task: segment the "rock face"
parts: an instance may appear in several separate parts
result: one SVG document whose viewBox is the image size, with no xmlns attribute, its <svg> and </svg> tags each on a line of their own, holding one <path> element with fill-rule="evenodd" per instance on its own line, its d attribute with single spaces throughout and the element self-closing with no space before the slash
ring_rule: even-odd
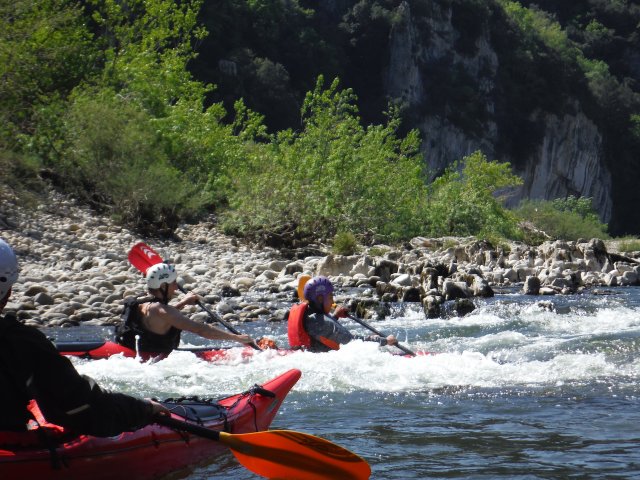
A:
<svg viewBox="0 0 640 480">
<path fill-rule="evenodd" d="M 495 111 L 490 94 L 495 85 L 494 78 L 498 68 L 497 56 L 490 46 L 487 35 L 480 37 L 477 43 L 477 50 L 474 56 L 462 56 L 455 48 L 455 43 L 459 35 L 452 23 L 452 11 L 450 6 L 442 6 L 437 2 L 429 2 L 429 14 L 426 20 L 427 25 L 416 25 L 408 3 L 404 1 L 397 11 L 398 20 L 391 32 L 389 67 L 385 75 L 385 86 L 388 96 L 398 100 L 412 108 L 430 100 L 431 93 L 429 71 L 443 65 L 459 67 L 477 80 L 479 90 L 478 95 L 486 100 L 485 109 L 489 112 Z M 493 146 L 497 140 L 497 127 L 491 120 L 483 124 L 483 136 L 474 136 L 468 135 L 439 115 L 425 115 L 417 120 L 417 126 L 421 132 L 423 140 L 423 151 L 429 167 L 436 172 L 441 171 L 453 162 L 477 150 L 482 150 L 489 158 L 493 153 Z"/>
<path fill-rule="evenodd" d="M 439 68 L 446 68 L 475 79 L 474 98 L 485 112 L 483 124 L 464 130 L 454 125 L 439 113 L 424 112 L 415 120 L 423 139 L 423 151 L 429 168 L 436 174 L 454 162 L 480 149 L 490 160 L 496 159 L 495 147 L 503 134 L 495 123 L 496 103 L 500 95 L 497 77 L 500 66 L 498 57 L 492 46 L 488 26 L 484 26 L 475 41 L 473 48 L 463 54 L 457 44 L 462 34 L 453 26 L 453 7 L 451 2 L 428 2 L 428 16 L 423 11 L 419 20 L 414 17 L 407 1 L 397 8 L 397 18 L 389 39 L 390 54 L 388 68 L 384 75 L 386 94 L 414 111 L 423 111 L 422 105 L 430 101 L 429 95 L 434 89 L 430 83 L 429 72 Z M 512 205 L 525 198 L 540 199 L 564 198 L 570 195 L 591 197 L 602 222 L 609 222 L 612 215 L 612 185 L 611 174 L 604 162 L 601 133 L 593 122 L 582 112 L 578 102 L 566 99 L 572 106 L 570 114 L 559 116 L 542 111 L 535 112 L 529 120 L 544 126 L 538 142 L 521 158 L 496 158 L 518 167 L 513 171 L 524 179 L 524 185 L 509 199 Z"/>
<path fill-rule="evenodd" d="M 524 185 L 515 200 L 522 198 L 532 198 L 545 199 L 564 198 L 569 195 L 591 197 L 600 214 L 601 219 L 606 223 L 610 220 L 612 211 L 612 200 L 610 194 L 612 187 L 610 171 L 604 167 L 602 155 L 602 137 L 596 126 L 582 112 L 573 116 L 567 115 L 561 118 L 551 115 L 546 116 L 544 122 L 546 128 L 542 143 L 534 156 L 528 159 L 525 169 L 520 174 L 524 180 Z"/>
</svg>

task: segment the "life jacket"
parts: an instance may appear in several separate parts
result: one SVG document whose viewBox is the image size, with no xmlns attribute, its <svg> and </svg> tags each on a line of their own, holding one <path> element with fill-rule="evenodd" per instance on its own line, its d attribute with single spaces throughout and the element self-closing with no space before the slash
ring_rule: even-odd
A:
<svg viewBox="0 0 640 480">
<path fill-rule="evenodd" d="M 288 338 L 289 344 L 292 349 L 307 349 L 311 347 L 311 338 L 304 327 L 305 312 L 308 306 L 308 302 L 303 302 L 293 306 L 290 310 L 288 318 Z"/>
<path fill-rule="evenodd" d="M 169 353 L 179 346 L 181 333 L 182 331 L 172 326 L 166 334 L 157 334 L 146 329 L 142 323 L 139 306 L 145 303 L 159 302 L 155 297 L 138 298 L 140 297 L 127 297 L 123 303 L 124 307 L 121 316 L 122 323 L 116 329 L 116 342 L 135 351 L 137 347 L 141 352 L 160 353 Z"/>
<path fill-rule="evenodd" d="M 50 448 L 51 446 L 68 440 L 75 436 L 68 432 L 62 427 L 49 422 L 44 418 L 36 401 L 32 399 L 28 404 L 27 409 L 32 419 L 25 425 L 26 429 L 22 431 L 0 431 L 0 449 L 4 448 L 19 447 L 43 447 Z"/>
<path fill-rule="evenodd" d="M 307 318 L 307 314 L 308 302 L 303 302 L 293 306 L 290 310 L 288 318 L 288 338 L 290 346 L 293 350 L 302 349 L 316 351 L 338 350 L 341 346 L 336 342 L 325 337 L 313 338 L 309 335 L 305 326 L 305 322 Z"/>
</svg>

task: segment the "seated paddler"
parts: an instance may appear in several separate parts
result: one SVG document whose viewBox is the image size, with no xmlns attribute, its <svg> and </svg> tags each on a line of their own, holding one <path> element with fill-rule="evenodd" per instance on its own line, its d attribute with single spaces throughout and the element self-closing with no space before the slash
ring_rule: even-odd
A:
<svg viewBox="0 0 640 480">
<path fill-rule="evenodd" d="M 184 297 L 175 303 L 169 304 L 179 289 L 177 282 L 177 274 L 174 266 L 164 263 L 160 263 L 150 267 L 146 273 L 146 282 L 149 296 L 145 298 L 132 298 L 125 301 L 125 308 L 123 314 L 123 322 L 116 331 L 116 339 L 120 344 L 137 351 L 148 353 L 167 354 L 179 346 L 182 331 L 188 331 L 207 339 L 216 340 L 227 340 L 247 344 L 254 341 L 249 335 L 239 335 L 202 323 L 190 319 L 180 311 L 186 306 L 195 304 L 202 299 L 193 292 L 186 293 Z"/>
<path fill-rule="evenodd" d="M 301 349 L 313 352 L 325 352 L 339 349 L 341 344 L 345 344 L 355 339 L 377 342 L 381 345 L 394 345 L 398 342 L 393 334 L 383 339 L 377 335 L 364 336 L 352 334 L 349 330 L 339 323 L 337 318 L 343 318 L 348 316 L 348 310 L 343 307 L 337 307 L 333 315 L 329 314 L 334 306 L 334 300 L 333 296 L 334 288 L 330 280 L 323 276 L 317 276 L 308 281 L 304 287 L 304 301 L 294 305 L 290 310 L 288 316 L 288 338 L 291 349 Z"/>
<path fill-rule="evenodd" d="M 154 422 L 157 414 L 169 414 L 167 409 L 157 402 L 103 389 L 92 378 L 79 374 L 68 358 L 59 354 L 52 342 L 37 328 L 25 325 L 18 320 L 16 314 L 3 314 L 19 275 L 18 260 L 12 248 L 0 238 L 0 339 L 2 346 L 0 353 L 0 444 L 19 444 L 30 439 L 40 441 L 49 440 L 49 446 L 53 445 L 54 435 L 74 436 L 84 434 L 105 437 L 115 436 L 125 431 L 133 431 Z M 43 432 L 43 429 L 35 429 L 36 425 L 46 426 L 51 438 L 46 435 L 33 437 L 28 430 Z M 0 465 L 0 478 L 4 478 L 4 472 Z"/>
</svg>

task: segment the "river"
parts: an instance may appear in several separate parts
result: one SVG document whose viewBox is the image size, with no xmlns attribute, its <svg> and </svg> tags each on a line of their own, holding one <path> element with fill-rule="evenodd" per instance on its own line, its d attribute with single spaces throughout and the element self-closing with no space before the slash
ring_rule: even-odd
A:
<svg viewBox="0 0 640 480">
<path fill-rule="evenodd" d="M 161 398 L 182 395 L 219 397 L 240 391 L 296 367 L 304 373 L 285 401 L 271 428 L 293 429 L 324 437 L 364 457 L 371 464 L 373 479 L 457 478 L 462 479 L 640 479 L 640 287 L 621 288 L 572 296 L 532 297 L 506 292 L 486 300 L 476 300 L 477 310 L 462 318 L 426 319 L 416 304 L 396 305 L 387 320 L 368 322 L 384 333 L 394 333 L 409 349 L 430 351 L 435 354 L 408 358 L 384 353 L 373 343 L 353 342 L 334 352 L 323 354 L 297 353 L 283 357 L 263 352 L 247 362 L 238 358 L 223 364 L 207 364 L 188 352 L 176 352 L 154 365 L 120 357 L 97 361 L 73 359 L 78 369 L 107 387 L 143 396 Z M 260 478 L 241 467 L 230 452 L 208 466 L 198 466 L 187 479 L 253 479 Z M 286 323 L 254 322 L 237 328 L 254 336 L 269 335 L 280 345 L 286 345 Z M 58 329 L 55 337 L 74 340 L 83 329 Z M 365 332 L 357 323 L 345 322 L 352 331 Z M 200 340 L 184 335 L 189 345 L 202 345 Z"/>
</svg>

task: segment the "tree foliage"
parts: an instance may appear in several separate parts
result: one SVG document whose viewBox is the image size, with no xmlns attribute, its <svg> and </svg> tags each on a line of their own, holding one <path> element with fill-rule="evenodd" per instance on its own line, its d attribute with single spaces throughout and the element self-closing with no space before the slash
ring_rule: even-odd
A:
<svg viewBox="0 0 640 480">
<path fill-rule="evenodd" d="M 577 240 L 581 238 L 585 239 L 596 238 L 604 239 L 609 237 L 607 230 L 607 225 L 601 222 L 593 207 L 591 198 L 570 196 L 565 199 L 556 199 L 551 201 L 539 200 L 526 200 L 515 211 L 516 215 L 524 221 L 531 222 L 537 229 L 542 231 L 547 235 L 555 239 Z"/>
<path fill-rule="evenodd" d="M 90 0 L 91 17 L 99 32 L 96 38 L 101 49 L 104 65 L 99 83 L 103 87 L 110 87 L 121 94 L 135 98 L 151 115 L 159 117 L 168 115 L 167 110 L 180 99 L 200 99 L 208 89 L 202 83 L 194 80 L 187 68 L 187 63 L 195 57 L 194 44 L 207 34 L 197 21 L 197 15 L 203 0 L 189 0 L 182 2 L 163 0 Z"/>
<path fill-rule="evenodd" d="M 102 207 L 110 207 L 122 222 L 141 226 L 155 224 L 168 228 L 175 228 L 177 219 L 194 217 L 207 201 L 206 195 L 179 170 L 171 165 L 160 137 L 148 114 L 135 103 L 114 96 L 107 92 L 99 92 L 92 95 L 80 95 L 75 98 L 64 118 L 66 141 L 64 154 L 57 170 L 66 180 L 67 185 L 76 195 Z"/>
<path fill-rule="evenodd" d="M 328 239 L 339 231 L 349 231 L 392 239 L 405 238 L 420 232 L 425 220 L 426 189 L 418 137 L 415 131 L 402 138 L 397 135 L 399 120 L 392 111 L 385 125 L 362 127 L 355 104 L 356 98 L 351 89 L 340 89 L 338 79 L 325 89 L 323 77 L 319 77 L 315 89 L 307 94 L 302 110 L 304 128 L 298 133 L 287 131 L 279 132 L 268 146 L 256 145 L 243 161 L 230 167 L 229 178 L 234 179 L 229 201 L 234 210 L 227 216 L 226 223 L 249 229 L 264 229 L 279 230 L 292 226 L 302 235 L 314 234 Z"/>
<path fill-rule="evenodd" d="M 509 163 L 490 162 L 482 152 L 477 151 L 451 167 L 429 186 L 429 233 L 436 236 L 451 235 L 461 236 L 472 235 L 495 237 L 518 238 L 517 220 L 501 203 L 500 192 L 521 184 L 522 180 L 511 172 Z"/>
<path fill-rule="evenodd" d="M 154 224 L 170 228 L 205 211 L 224 209 L 225 226 L 246 235 L 289 231 L 299 236 L 328 239 L 357 237 L 360 241 L 403 240 L 419 234 L 517 236 L 516 217 L 502 206 L 499 194 L 520 183 L 506 165 L 488 161 L 480 151 L 468 156 L 428 186 L 417 130 L 408 131 L 397 107 L 384 108 L 383 81 L 370 70 L 382 70 L 390 32 L 403 26 L 406 2 L 363 0 L 332 6 L 299 1 L 204 2 L 200 0 L 44 0 L 37 2 L 0 0 L 0 148 L 4 164 L 11 164 L 2 179 L 32 181 L 41 166 L 59 187 L 111 211 L 118 218 L 133 225 Z M 428 72 L 430 96 L 423 106 L 472 135 L 482 136 L 488 119 L 526 148 L 534 109 L 566 108 L 562 89 L 546 94 L 554 81 L 581 78 L 607 113 L 610 131 L 631 132 L 627 144 L 640 145 L 637 99 L 630 82 L 621 82 L 603 60 L 582 54 L 587 42 L 594 52 L 618 40 L 607 17 L 586 18 L 581 40 L 540 8 L 506 0 L 489 4 L 476 0 L 456 0 L 442 3 L 451 7 L 453 27 L 466 30 L 456 43 L 464 57 L 477 53 L 476 39 L 490 27 L 489 20 L 508 21 L 509 32 L 503 36 L 494 31 L 498 52 L 505 76 L 497 81 L 505 100 L 496 100 L 495 111 L 486 108 L 489 97 L 462 63 L 433 65 Z M 206 71 L 196 52 L 206 42 L 228 69 L 213 64 L 225 93 L 191 74 Z M 409 2 L 416 24 L 428 28 L 428 16 L 439 8 L 420 2 Z M 578 203 L 553 210 L 590 222 Z M 278 115 L 286 127 L 270 132 L 269 116 Z M 512 103 L 522 121 L 504 115 L 506 104 Z M 517 75 L 519 87 L 509 89 L 508 74 Z M 325 86 L 323 71 L 337 79 Z M 354 85 L 367 96 L 365 102 L 355 94 Z M 339 71 L 345 73 L 345 87 L 337 80 Z M 619 7 L 609 13 L 622 22 Z M 208 39 L 201 21 L 214 33 Z"/>
<path fill-rule="evenodd" d="M 82 8 L 75 3 L 63 0 L 43 0 L 35 2 L 30 0 L 0 0 L 0 106 L 0 142 L 17 149 L 19 136 L 32 133 L 37 120 L 33 118 L 37 109 L 65 97 L 82 80 L 96 71 L 96 60 L 99 53 L 92 42 L 92 36 L 86 26 Z"/>
</svg>

